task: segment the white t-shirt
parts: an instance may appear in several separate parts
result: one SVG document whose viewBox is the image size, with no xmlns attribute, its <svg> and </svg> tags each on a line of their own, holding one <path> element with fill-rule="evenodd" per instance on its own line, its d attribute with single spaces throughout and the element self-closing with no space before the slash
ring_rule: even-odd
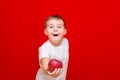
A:
<svg viewBox="0 0 120 80">
<path fill-rule="evenodd" d="M 63 69 L 61 75 L 60 74 L 57 78 L 49 76 L 48 74 L 44 73 L 44 70 L 43 72 L 42 68 L 39 69 L 36 76 L 36 80 L 66 80 L 67 69 L 68 67 L 69 53 L 69 44 L 67 38 L 63 38 L 63 39 L 60 45 L 56 47 L 52 45 L 49 41 L 49 40 L 44 43 L 39 49 L 39 62 L 40 60 L 40 59 L 44 57 L 48 57 L 50 59 L 56 59 L 62 61 L 63 65 Z M 41 68 L 42 67 L 41 63 L 40 66 Z"/>
</svg>

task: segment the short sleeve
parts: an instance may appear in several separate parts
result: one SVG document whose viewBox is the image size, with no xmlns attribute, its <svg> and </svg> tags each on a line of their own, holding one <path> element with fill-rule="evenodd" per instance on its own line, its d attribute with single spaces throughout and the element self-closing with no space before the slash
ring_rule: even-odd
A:
<svg viewBox="0 0 120 80">
<path fill-rule="evenodd" d="M 39 50 L 39 62 L 41 58 L 45 57 L 49 57 L 49 54 L 47 49 L 42 47 L 40 47 Z"/>
<path fill-rule="evenodd" d="M 64 38 L 64 42 L 66 45 L 69 50 L 69 42 L 67 38 Z"/>
</svg>

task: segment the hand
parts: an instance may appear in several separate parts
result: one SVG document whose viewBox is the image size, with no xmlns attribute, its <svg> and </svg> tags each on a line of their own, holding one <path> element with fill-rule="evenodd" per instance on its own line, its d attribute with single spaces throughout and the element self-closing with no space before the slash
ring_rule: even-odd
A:
<svg viewBox="0 0 120 80">
<path fill-rule="evenodd" d="M 52 72 L 48 71 L 48 75 L 52 76 L 53 77 L 58 77 L 62 72 L 62 68 L 58 68 L 56 69 Z"/>
<path fill-rule="evenodd" d="M 62 72 L 62 68 L 57 68 L 52 72 L 50 72 L 48 66 L 49 58 L 47 57 L 43 57 L 45 58 L 42 58 L 40 62 L 42 65 L 41 69 L 42 67 L 44 71 L 44 72 L 49 75 L 53 77 L 58 77 Z"/>
</svg>

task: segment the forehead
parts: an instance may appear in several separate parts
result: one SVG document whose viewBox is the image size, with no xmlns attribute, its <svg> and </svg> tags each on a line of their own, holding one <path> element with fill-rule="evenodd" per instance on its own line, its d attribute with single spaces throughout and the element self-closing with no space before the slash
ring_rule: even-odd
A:
<svg viewBox="0 0 120 80">
<path fill-rule="evenodd" d="M 46 23 L 47 25 L 54 24 L 52 25 L 56 24 L 60 24 L 63 25 L 64 23 L 62 19 L 58 19 L 54 18 L 53 19 L 49 19 Z"/>
</svg>

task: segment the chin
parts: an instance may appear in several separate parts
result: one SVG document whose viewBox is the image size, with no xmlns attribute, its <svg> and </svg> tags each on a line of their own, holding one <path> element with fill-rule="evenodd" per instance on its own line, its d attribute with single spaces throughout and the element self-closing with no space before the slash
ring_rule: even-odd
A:
<svg viewBox="0 0 120 80">
<path fill-rule="evenodd" d="M 63 39 L 54 39 L 50 40 L 51 43 L 56 46 L 60 45 L 60 44 L 62 40 Z"/>
</svg>

